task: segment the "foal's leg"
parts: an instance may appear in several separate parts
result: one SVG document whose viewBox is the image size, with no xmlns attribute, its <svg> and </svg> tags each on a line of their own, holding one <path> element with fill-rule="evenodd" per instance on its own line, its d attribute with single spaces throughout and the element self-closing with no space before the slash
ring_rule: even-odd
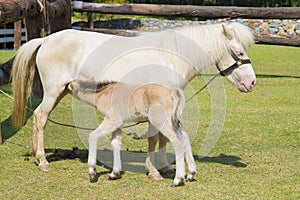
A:
<svg viewBox="0 0 300 200">
<path fill-rule="evenodd" d="M 104 118 L 103 122 L 99 125 L 99 127 L 90 133 L 88 141 L 89 143 L 89 150 L 88 161 L 89 171 L 90 181 L 95 183 L 96 169 L 97 152 L 98 140 L 101 138 L 107 135 L 112 132 L 116 131 L 121 125 L 119 125 L 108 119 Z"/>
<path fill-rule="evenodd" d="M 190 142 L 189 137 L 186 132 L 182 130 L 178 130 L 180 135 L 181 132 L 184 141 L 185 157 L 186 162 L 188 166 L 188 170 L 187 181 L 195 181 L 194 176 L 197 172 L 196 170 L 196 166 L 195 161 L 193 156 Z"/>
<path fill-rule="evenodd" d="M 118 129 L 112 133 L 112 140 L 111 145 L 113 153 L 113 160 L 114 158 L 113 165 L 113 169 L 110 175 L 109 174 L 109 179 L 111 180 L 115 180 L 121 178 L 121 157 L 120 153 L 121 149 L 122 133 L 122 130 L 120 129 Z"/>
<path fill-rule="evenodd" d="M 155 147 L 158 140 L 158 132 L 155 128 L 151 123 L 149 123 L 148 130 L 148 152 L 146 160 L 146 167 L 149 171 L 148 177 L 153 180 L 162 180 L 163 178 L 160 174 L 158 170 L 156 168 L 154 162 Z"/>
<path fill-rule="evenodd" d="M 173 146 L 175 151 L 176 163 L 176 170 L 175 177 L 171 186 L 174 187 L 179 186 L 182 184 L 184 184 L 185 172 L 184 153 L 184 145 L 182 139 L 174 130 L 171 121 L 170 121 L 164 125 L 161 129 L 161 133 L 169 139 Z"/>
</svg>

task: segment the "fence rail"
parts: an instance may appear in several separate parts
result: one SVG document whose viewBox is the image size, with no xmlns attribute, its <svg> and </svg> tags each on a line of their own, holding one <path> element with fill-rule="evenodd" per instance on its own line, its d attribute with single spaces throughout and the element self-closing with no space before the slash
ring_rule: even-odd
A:
<svg viewBox="0 0 300 200">
<path fill-rule="evenodd" d="M 139 15 L 161 16 L 184 17 L 198 17 L 202 19 L 232 18 L 259 19 L 300 19 L 300 7 L 285 7 L 269 8 L 247 7 L 240 7 L 206 6 L 201 6 L 179 5 L 165 5 L 143 4 L 110 4 L 94 3 L 90 3 L 79 1 L 74 1 L 74 11 L 81 12 L 87 12 L 109 14 L 116 14 Z"/>
<path fill-rule="evenodd" d="M 14 29 L 0 29 L 0 44 L 6 43 L 10 43 L 14 42 Z M 26 36 L 24 35 L 21 37 L 21 41 L 24 42 L 26 41 Z M 26 34 L 25 33 L 25 28 L 22 28 L 21 30 L 21 34 Z M 1 36 L 5 36 L 6 37 L 1 37 Z"/>
</svg>

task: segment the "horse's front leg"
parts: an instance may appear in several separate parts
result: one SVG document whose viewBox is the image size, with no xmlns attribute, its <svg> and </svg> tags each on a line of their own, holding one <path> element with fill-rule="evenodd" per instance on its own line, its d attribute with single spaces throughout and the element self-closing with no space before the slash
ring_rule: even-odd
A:
<svg viewBox="0 0 300 200">
<path fill-rule="evenodd" d="M 41 171 L 47 172 L 51 171 L 50 165 L 46 158 L 44 148 L 44 130 L 48 117 L 49 113 L 45 112 L 42 112 L 41 107 L 40 105 L 34 112 L 33 121 L 33 130 L 32 143 L 31 152 L 34 157 L 35 155 L 35 161 Z"/>
<path fill-rule="evenodd" d="M 163 174 L 169 177 L 171 177 L 175 175 L 175 171 L 170 165 L 167 159 L 167 156 L 166 145 L 168 141 L 168 140 L 163 134 L 159 133 L 158 132 L 159 140 L 159 147 L 158 154 L 159 164 L 162 168 L 162 170 L 161 170 Z"/>
<path fill-rule="evenodd" d="M 156 168 L 154 162 L 155 164 L 154 157 L 155 151 L 155 147 L 157 143 L 158 139 L 158 132 L 153 125 L 149 123 L 148 130 L 148 152 L 146 160 L 146 167 L 149 171 L 148 177 L 153 180 L 162 180 L 163 178 L 160 174 L 158 170 Z"/>
<path fill-rule="evenodd" d="M 122 130 L 120 129 L 118 129 L 112 133 L 112 140 L 111 145 L 113 153 L 113 160 L 114 158 L 113 165 L 113 169 L 110 175 L 109 174 L 109 179 L 111 180 L 115 180 L 121 178 L 121 168 L 122 170 L 121 161 L 121 157 L 120 153 L 121 149 L 122 135 Z"/>
</svg>

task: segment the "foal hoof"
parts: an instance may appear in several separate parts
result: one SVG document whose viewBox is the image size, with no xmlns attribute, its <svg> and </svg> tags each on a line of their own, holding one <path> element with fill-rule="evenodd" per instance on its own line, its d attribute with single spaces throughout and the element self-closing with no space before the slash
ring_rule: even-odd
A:
<svg viewBox="0 0 300 200">
<path fill-rule="evenodd" d="M 97 182 L 96 173 L 92 173 L 94 174 L 89 174 L 90 178 L 90 182 L 93 183 Z"/>
<path fill-rule="evenodd" d="M 185 184 L 184 182 L 179 182 L 178 184 L 172 183 L 170 187 L 172 188 L 182 186 L 186 185 Z"/>
<path fill-rule="evenodd" d="M 188 174 L 186 178 L 187 183 L 188 182 L 192 182 L 196 181 L 196 178 L 195 180 L 194 175 L 197 173 L 195 172 Z"/>
<path fill-rule="evenodd" d="M 185 185 L 184 178 L 175 178 L 172 183 L 171 186 L 172 187 L 184 186 Z"/>
<path fill-rule="evenodd" d="M 48 164 L 39 164 L 38 167 L 42 172 L 50 172 L 51 170 L 50 165 Z"/>
<path fill-rule="evenodd" d="M 154 181 L 159 180 L 163 180 L 163 178 L 160 174 L 159 172 L 155 173 L 149 173 L 148 178 L 152 180 L 156 180 Z"/>
<path fill-rule="evenodd" d="M 198 181 L 196 179 L 192 177 L 193 178 L 188 178 L 187 176 L 186 180 L 187 182 L 191 182 Z"/>
<path fill-rule="evenodd" d="M 113 172 L 109 175 L 108 179 L 111 180 L 116 180 L 121 179 L 121 173 L 119 172 Z"/>
</svg>

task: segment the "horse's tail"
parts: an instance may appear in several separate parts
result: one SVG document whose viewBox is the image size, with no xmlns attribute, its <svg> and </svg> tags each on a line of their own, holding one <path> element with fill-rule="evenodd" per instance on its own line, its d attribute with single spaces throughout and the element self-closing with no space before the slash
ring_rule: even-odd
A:
<svg viewBox="0 0 300 200">
<path fill-rule="evenodd" d="M 16 55 L 14 61 L 12 69 L 11 75 L 13 86 L 14 102 L 12 118 L 13 124 L 14 127 L 19 128 L 24 124 L 26 109 L 28 84 L 32 85 L 35 72 L 36 61 L 36 57 L 38 50 L 42 44 L 43 38 L 35 39 L 28 42 L 21 46 Z"/>
<path fill-rule="evenodd" d="M 172 119 L 173 125 L 176 130 L 180 128 L 182 124 L 182 115 L 185 104 L 185 98 L 183 90 L 179 89 L 172 89 L 173 105 L 173 117 Z"/>
</svg>

